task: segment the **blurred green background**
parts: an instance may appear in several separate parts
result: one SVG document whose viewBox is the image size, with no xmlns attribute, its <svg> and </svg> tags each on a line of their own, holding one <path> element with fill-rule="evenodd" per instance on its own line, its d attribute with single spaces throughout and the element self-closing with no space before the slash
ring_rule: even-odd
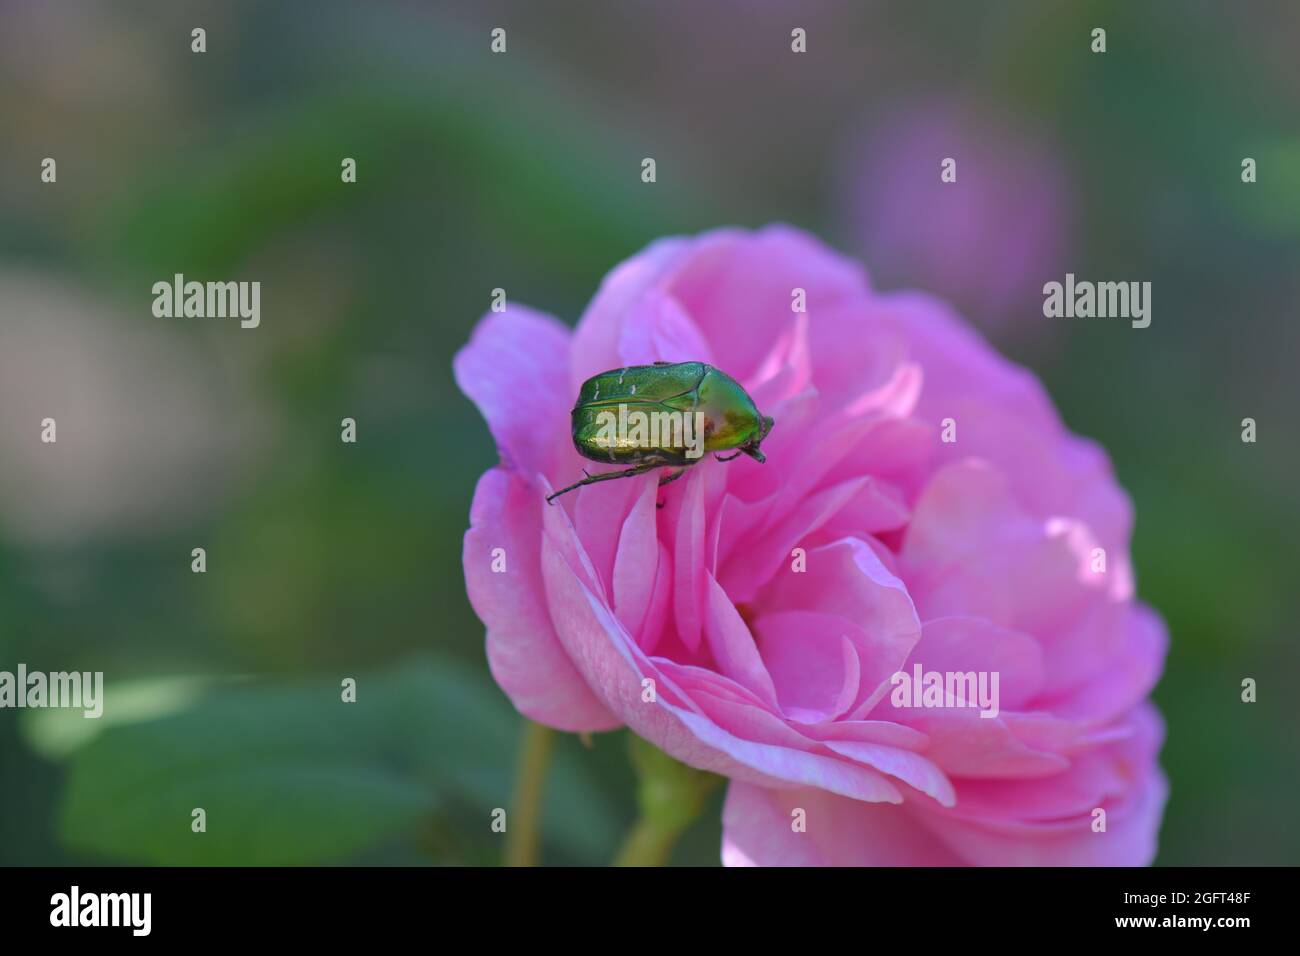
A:
<svg viewBox="0 0 1300 956">
<path fill-rule="evenodd" d="M 0 863 L 496 863 L 501 849 L 488 815 L 509 803 L 519 720 L 486 671 L 480 625 L 466 602 L 459 556 L 474 481 L 496 458 L 486 427 L 451 381 L 450 364 L 496 288 L 572 323 L 611 266 L 662 234 L 788 220 L 865 259 L 876 286 L 934 288 L 1043 378 L 1071 428 L 1104 442 L 1135 502 L 1138 591 L 1167 617 L 1174 642 L 1156 699 L 1170 727 L 1162 761 L 1172 782 L 1158 863 L 1291 865 L 1298 861 L 1297 587 L 1300 229 L 1300 6 L 1278 3 L 529 2 L 29 3 L 0 2 L 0 669 L 104 670 L 109 708 L 101 722 L 63 711 L 0 711 Z M 633 815 L 633 779 L 622 734 L 561 739 L 546 796 L 545 862 L 608 862 Z M 1068 269 L 1083 278 L 1151 280 L 1154 322 L 1139 333 L 1120 320 L 1044 320 L 1040 286 Z M 260 279 L 263 321 L 154 319 L 150 285 L 180 271 L 192 279 Z M 891 219 L 887 200 L 937 176 L 938 155 L 882 163 L 909 124 L 931 117 L 954 155 L 980 157 L 958 180 L 972 204 L 956 218 L 925 193 Z M 717 863 L 721 795 L 675 850 L 674 863 Z M 358 679 L 357 704 L 337 706 L 341 678 Z M 189 809 L 208 810 L 206 837 L 191 837 Z M 58 419 L 58 445 L 39 443 L 39 421 Z M 1259 680 L 1259 703 L 1239 702 L 1242 677 Z M 909 251 L 947 242 L 956 250 L 936 261 Z M 358 420 L 357 444 L 339 443 L 342 417 Z M 341 158 L 357 159 L 358 183 L 340 184 Z M 507 54 L 489 52 L 489 30 L 507 29 Z M 1089 52 L 1092 27 L 1108 29 L 1108 52 Z M 790 53 L 791 28 L 808 30 L 808 53 Z M 1258 159 L 1259 182 L 1241 183 L 1242 157 Z M 207 29 L 207 53 L 190 53 L 190 29 Z M 639 181 L 643 156 L 657 159 L 658 183 Z M 193 547 L 207 548 L 207 574 L 190 573 Z M 57 159 L 57 184 L 39 181 L 42 158 Z M 1258 444 L 1240 442 L 1246 416 L 1258 420 Z"/>
</svg>

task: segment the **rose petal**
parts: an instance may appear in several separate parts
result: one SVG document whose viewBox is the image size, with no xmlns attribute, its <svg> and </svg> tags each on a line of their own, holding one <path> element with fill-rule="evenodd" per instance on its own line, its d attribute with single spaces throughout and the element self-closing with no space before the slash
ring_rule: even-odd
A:
<svg viewBox="0 0 1300 956">
<path fill-rule="evenodd" d="M 852 623 L 834 615 L 793 611 L 761 614 L 755 621 L 755 631 L 762 658 L 774 684 L 782 712 L 791 719 L 803 723 L 814 723 L 841 716 L 853 706 L 859 691 L 860 672 L 859 651 L 847 635 Z"/>
<path fill-rule="evenodd" d="M 518 305 L 511 305 L 505 313 L 488 313 L 476 327 L 468 344 L 458 352 L 452 363 L 456 384 L 478 407 L 487 422 L 504 462 L 522 473 L 548 473 L 557 462 L 557 450 L 568 431 L 569 413 L 574 394 L 567 384 L 570 331 L 553 318 Z"/>
<path fill-rule="evenodd" d="M 570 661 L 554 630 L 546 602 L 538 555 L 542 532 L 540 511 L 543 506 L 534 486 L 498 467 L 483 474 L 471 505 L 471 526 L 465 535 L 463 559 L 469 600 L 487 629 L 487 657 L 494 678 L 521 713 L 538 722 L 569 732 L 607 731 L 621 723 L 599 701 Z M 493 572 L 494 550 L 502 548 L 506 572 Z"/>
<path fill-rule="evenodd" d="M 723 865 L 731 866 L 950 866 L 964 862 L 911 816 L 905 808 L 878 803 L 863 803 L 813 790 L 773 790 L 733 781 L 729 785 L 723 812 Z M 793 825 L 802 818 L 804 832 L 798 832 Z"/>
</svg>

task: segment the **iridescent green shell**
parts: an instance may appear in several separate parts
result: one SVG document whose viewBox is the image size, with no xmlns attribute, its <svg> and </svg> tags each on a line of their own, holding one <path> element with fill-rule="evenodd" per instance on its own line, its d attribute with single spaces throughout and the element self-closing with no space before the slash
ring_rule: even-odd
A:
<svg viewBox="0 0 1300 956">
<path fill-rule="evenodd" d="M 624 463 L 693 464 L 700 456 L 689 457 L 687 443 L 675 439 L 688 433 L 676 428 L 663 431 L 654 442 L 627 441 L 626 429 L 619 429 L 611 441 L 610 417 L 641 412 L 647 417 L 658 415 L 660 423 L 684 421 L 683 416 L 692 415 L 692 422 L 702 425 L 702 449 L 696 444 L 692 450 L 710 452 L 739 449 L 762 461 L 758 446 L 772 426 L 772 420 L 761 415 L 751 397 L 733 378 L 716 368 L 701 362 L 630 366 L 600 373 L 584 381 L 572 414 L 572 436 L 577 452 L 594 461 Z"/>
</svg>

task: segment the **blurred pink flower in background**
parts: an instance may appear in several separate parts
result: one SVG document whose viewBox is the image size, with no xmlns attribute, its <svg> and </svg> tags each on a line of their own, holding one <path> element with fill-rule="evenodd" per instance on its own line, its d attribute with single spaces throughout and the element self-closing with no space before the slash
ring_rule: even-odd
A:
<svg viewBox="0 0 1300 956">
<path fill-rule="evenodd" d="M 1034 339 L 1053 336 L 1060 327 L 1045 320 L 1041 312 L 1042 284 L 1067 272 L 1074 204 L 1067 160 L 1046 136 L 977 103 L 936 101 L 916 105 L 875 122 L 848 143 L 839 175 L 845 197 L 846 233 L 879 275 L 888 276 L 891 285 L 908 284 L 935 292 L 956 304 L 980 327 L 996 335 Z M 956 182 L 941 181 L 941 163 L 950 157 L 956 161 Z"/>
<path fill-rule="evenodd" d="M 1001 358 L 941 302 L 923 295 L 875 293 L 860 268 L 796 229 L 771 227 L 755 233 L 731 230 L 659 241 L 611 272 L 575 330 L 520 306 L 484 318 L 454 362 L 457 381 L 486 417 L 503 461 L 479 480 L 463 549 L 469 599 L 486 625 L 491 672 L 521 713 L 568 732 L 628 727 L 681 761 L 731 778 L 724 815 L 724 861 L 733 864 L 1146 864 L 1152 859 L 1167 787 L 1156 761 L 1163 730 L 1147 696 L 1162 670 L 1167 638 L 1160 618 L 1134 600 L 1129 560 L 1131 509 L 1101 448 L 1067 432 L 1035 376 Z M 542 496 L 591 467 L 571 447 L 568 415 L 580 382 L 597 371 L 655 361 L 704 360 L 734 375 L 777 424 L 763 446 L 768 462 L 706 460 L 661 491 L 656 474 L 587 486 L 547 507 Z M 998 673 L 1001 711 L 992 719 L 950 700 L 937 707 L 894 707 L 890 676 L 920 665 L 925 671 Z M 794 288 L 807 290 L 807 313 L 791 311 Z M 806 833 L 791 826 L 797 809 L 805 811 Z"/>
</svg>

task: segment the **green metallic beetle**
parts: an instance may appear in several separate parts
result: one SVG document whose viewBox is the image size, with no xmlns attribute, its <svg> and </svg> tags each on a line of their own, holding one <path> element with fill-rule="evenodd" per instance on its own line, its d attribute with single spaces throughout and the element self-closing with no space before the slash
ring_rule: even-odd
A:
<svg viewBox="0 0 1300 956">
<path fill-rule="evenodd" d="M 659 363 L 628 367 L 600 373 L 583 382 L 572 415 L 572 439 L 579 454 L 598 462 L 632 465 L 625 470 L 591 475 L 546 497 L 549 504 L 560 495 L 591 483 L 635 476 L 662 467 L 678 467 L 676 471 L 660 480 L 660 486 L 676 479 L 707 453 L 736 449 L 736 453 L 718 461 L 730 461 L 743 452 L 761 463 L 766 460 L 759 447 L 774 425 L 773 418 L 761 415 L 752 399 L 732 377 L 703 362 Z"/>
</svg>

